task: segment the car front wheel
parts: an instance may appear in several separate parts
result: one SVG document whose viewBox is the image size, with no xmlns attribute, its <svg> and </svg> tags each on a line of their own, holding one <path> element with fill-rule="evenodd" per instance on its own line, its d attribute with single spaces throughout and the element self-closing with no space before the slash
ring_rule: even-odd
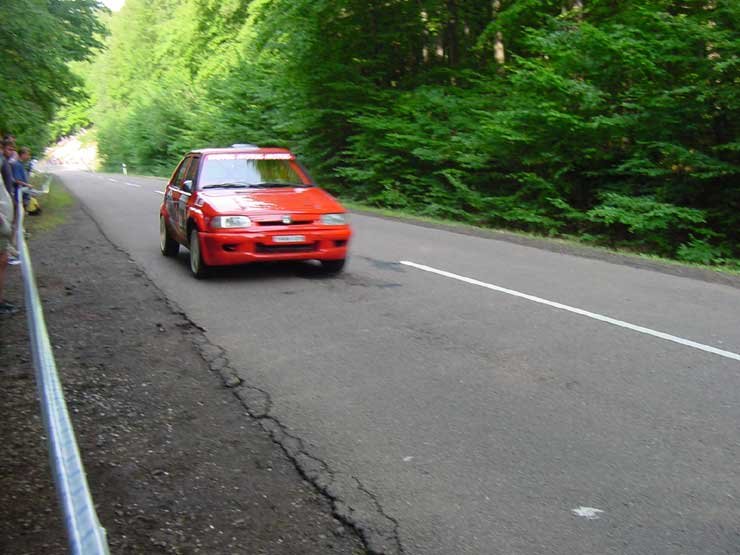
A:
<svg viewBox="0 0 740 555">
<path fill-rule="evenodd" d="M 193 229 L 190 234 L 189 251 L 190 268 L 191 272 L 195 278 L 200 279 L 205 278 L 208 273 L 208 267 L 203 260 L 201 250 L 199 239 L 199 234 L 197 229 Z"/>
<path fill-rule="evenodd" d="M 176 257 L 179 251 L 179 243 L 170 237 L 169 232 L 164 217 L 160 215 L 160 248 L 163 255 L 167 257 Z"/>
</svg>

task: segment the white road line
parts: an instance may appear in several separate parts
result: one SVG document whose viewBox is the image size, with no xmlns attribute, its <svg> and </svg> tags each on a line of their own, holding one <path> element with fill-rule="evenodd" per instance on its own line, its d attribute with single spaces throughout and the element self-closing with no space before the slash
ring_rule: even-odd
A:
<svg viewBox="0 0 740 555">
<path fill-rule="evenodd" d="M 731 359 L 740 361 L 740 354 L 727 351 L 655 330 L 616 319 L 531 295 L 438 269 L 408 261 L 400 261 L 401 264 L 421 270 L 507 294 L 591 318 L 597 320 L 669 341 Z"/>
<path fill-rule="evenodd" d="M 154 191 L 155 195 L 156 194 L 164 195 L 166 193 L 163 191 Z"/>
<path fill-rule="evenodd" d="M 118 181 L 112 178 L 106 178 L 111 182 L 116 182 Z"/>
<path fill-rule="evenodd" d="M 126 182 L 126 185 L 131 187 L 140 188 L 141 188 L 141 185 L 134 183 L 130 182 Z"/>
</svg>

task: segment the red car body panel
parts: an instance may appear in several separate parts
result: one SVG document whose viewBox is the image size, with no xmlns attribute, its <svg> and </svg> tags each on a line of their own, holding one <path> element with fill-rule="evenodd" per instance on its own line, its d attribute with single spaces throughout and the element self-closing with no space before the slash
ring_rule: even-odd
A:
<svg viewBox="0 0 740 555">
<path fill-rule="evenodd" d="M 184 158 L 168 182 L 160 212 L 170 236 L 179 243 L 187 247 L 191 230 L 197 228 L 203 261 L 210 266 L 234 265 L 258 261 L 318 260 L 323 261 L 342 260 L 347 257 L 348 245 L 352 233 L 349 224 L 330 225 L 322 222 L 321 217 L 327 214 L 346 214 L 346 209 L 327 192 L 313 185 L 309 176 L 288 150 L 273 148 L 229 148 L 193 151 Z M 201 183 L 207 181 L 203 176 L 204 167 L 212 155 L 220 157 L 242 156 L 249 159 L 278 159 L 289 165 L 294 175 L 299 176 L 304 186 L 269 188 L 219 188 L 203 189 Z M 220 216 L 247 216 L 252 224 L 245 228 L 213 228 L 212 220 Z M 189 191 L 185 177 L 190 178 L 191 186 Z"/>
</svg>

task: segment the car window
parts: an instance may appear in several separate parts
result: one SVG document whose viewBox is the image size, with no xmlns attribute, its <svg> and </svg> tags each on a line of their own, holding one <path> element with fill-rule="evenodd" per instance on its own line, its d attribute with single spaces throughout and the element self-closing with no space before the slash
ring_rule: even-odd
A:
<svg viewBox="0 0 740 555">
<path fill-rule="evenodd" d="M 195 157 L 195 155 L 192 159 L 188 169 L 186 173 L 185 180 L 191 180 L 195 189 L 196 180 L 200 161 L 200 157 Z"/>
<path fill-rule="evenodd" d="M 277 186 L 281 185 L 290 186 L 307 186 L 297 171 L 292 160 L 276 159 L 249 159 L 234 155 L 210 155 L 205 158 L 200 177 L 200 188 L 226 184 L 239 184 L 247 186 L 255 186 L 264 185 Z"/>
<path fill-rule="evenodd" d="M 171 182 L 171 185 L 180 188 L 185 178 L 187 168 L 191 158 L 187 156 L 180 164 L 175 173 Z"/>
</svg>

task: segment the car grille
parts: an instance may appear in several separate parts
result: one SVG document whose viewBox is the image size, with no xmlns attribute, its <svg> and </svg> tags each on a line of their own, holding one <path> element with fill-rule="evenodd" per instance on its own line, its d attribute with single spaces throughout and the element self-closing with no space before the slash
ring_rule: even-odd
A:
<svg viewBox="0 0 740 555">
<path fill-rule="evenodd" d="M 287 224 L 284 223 L 280 220 L 271 220 L 269 221 L 256 221 L 257 225 L 262 226 L 284 226 L 305 225 L 309 225 L 313 223 L 313 220 L 294 220 Z"/>
<path fill-rule="evenodd" d="M 260 243 L 256 243 L 256 252 L 262 254 L 296 253 L 310 252 L 314 252 L 318 250 L 318 241 L 310 244 L 284 245 L 267 245 Z"/>
</svg>

